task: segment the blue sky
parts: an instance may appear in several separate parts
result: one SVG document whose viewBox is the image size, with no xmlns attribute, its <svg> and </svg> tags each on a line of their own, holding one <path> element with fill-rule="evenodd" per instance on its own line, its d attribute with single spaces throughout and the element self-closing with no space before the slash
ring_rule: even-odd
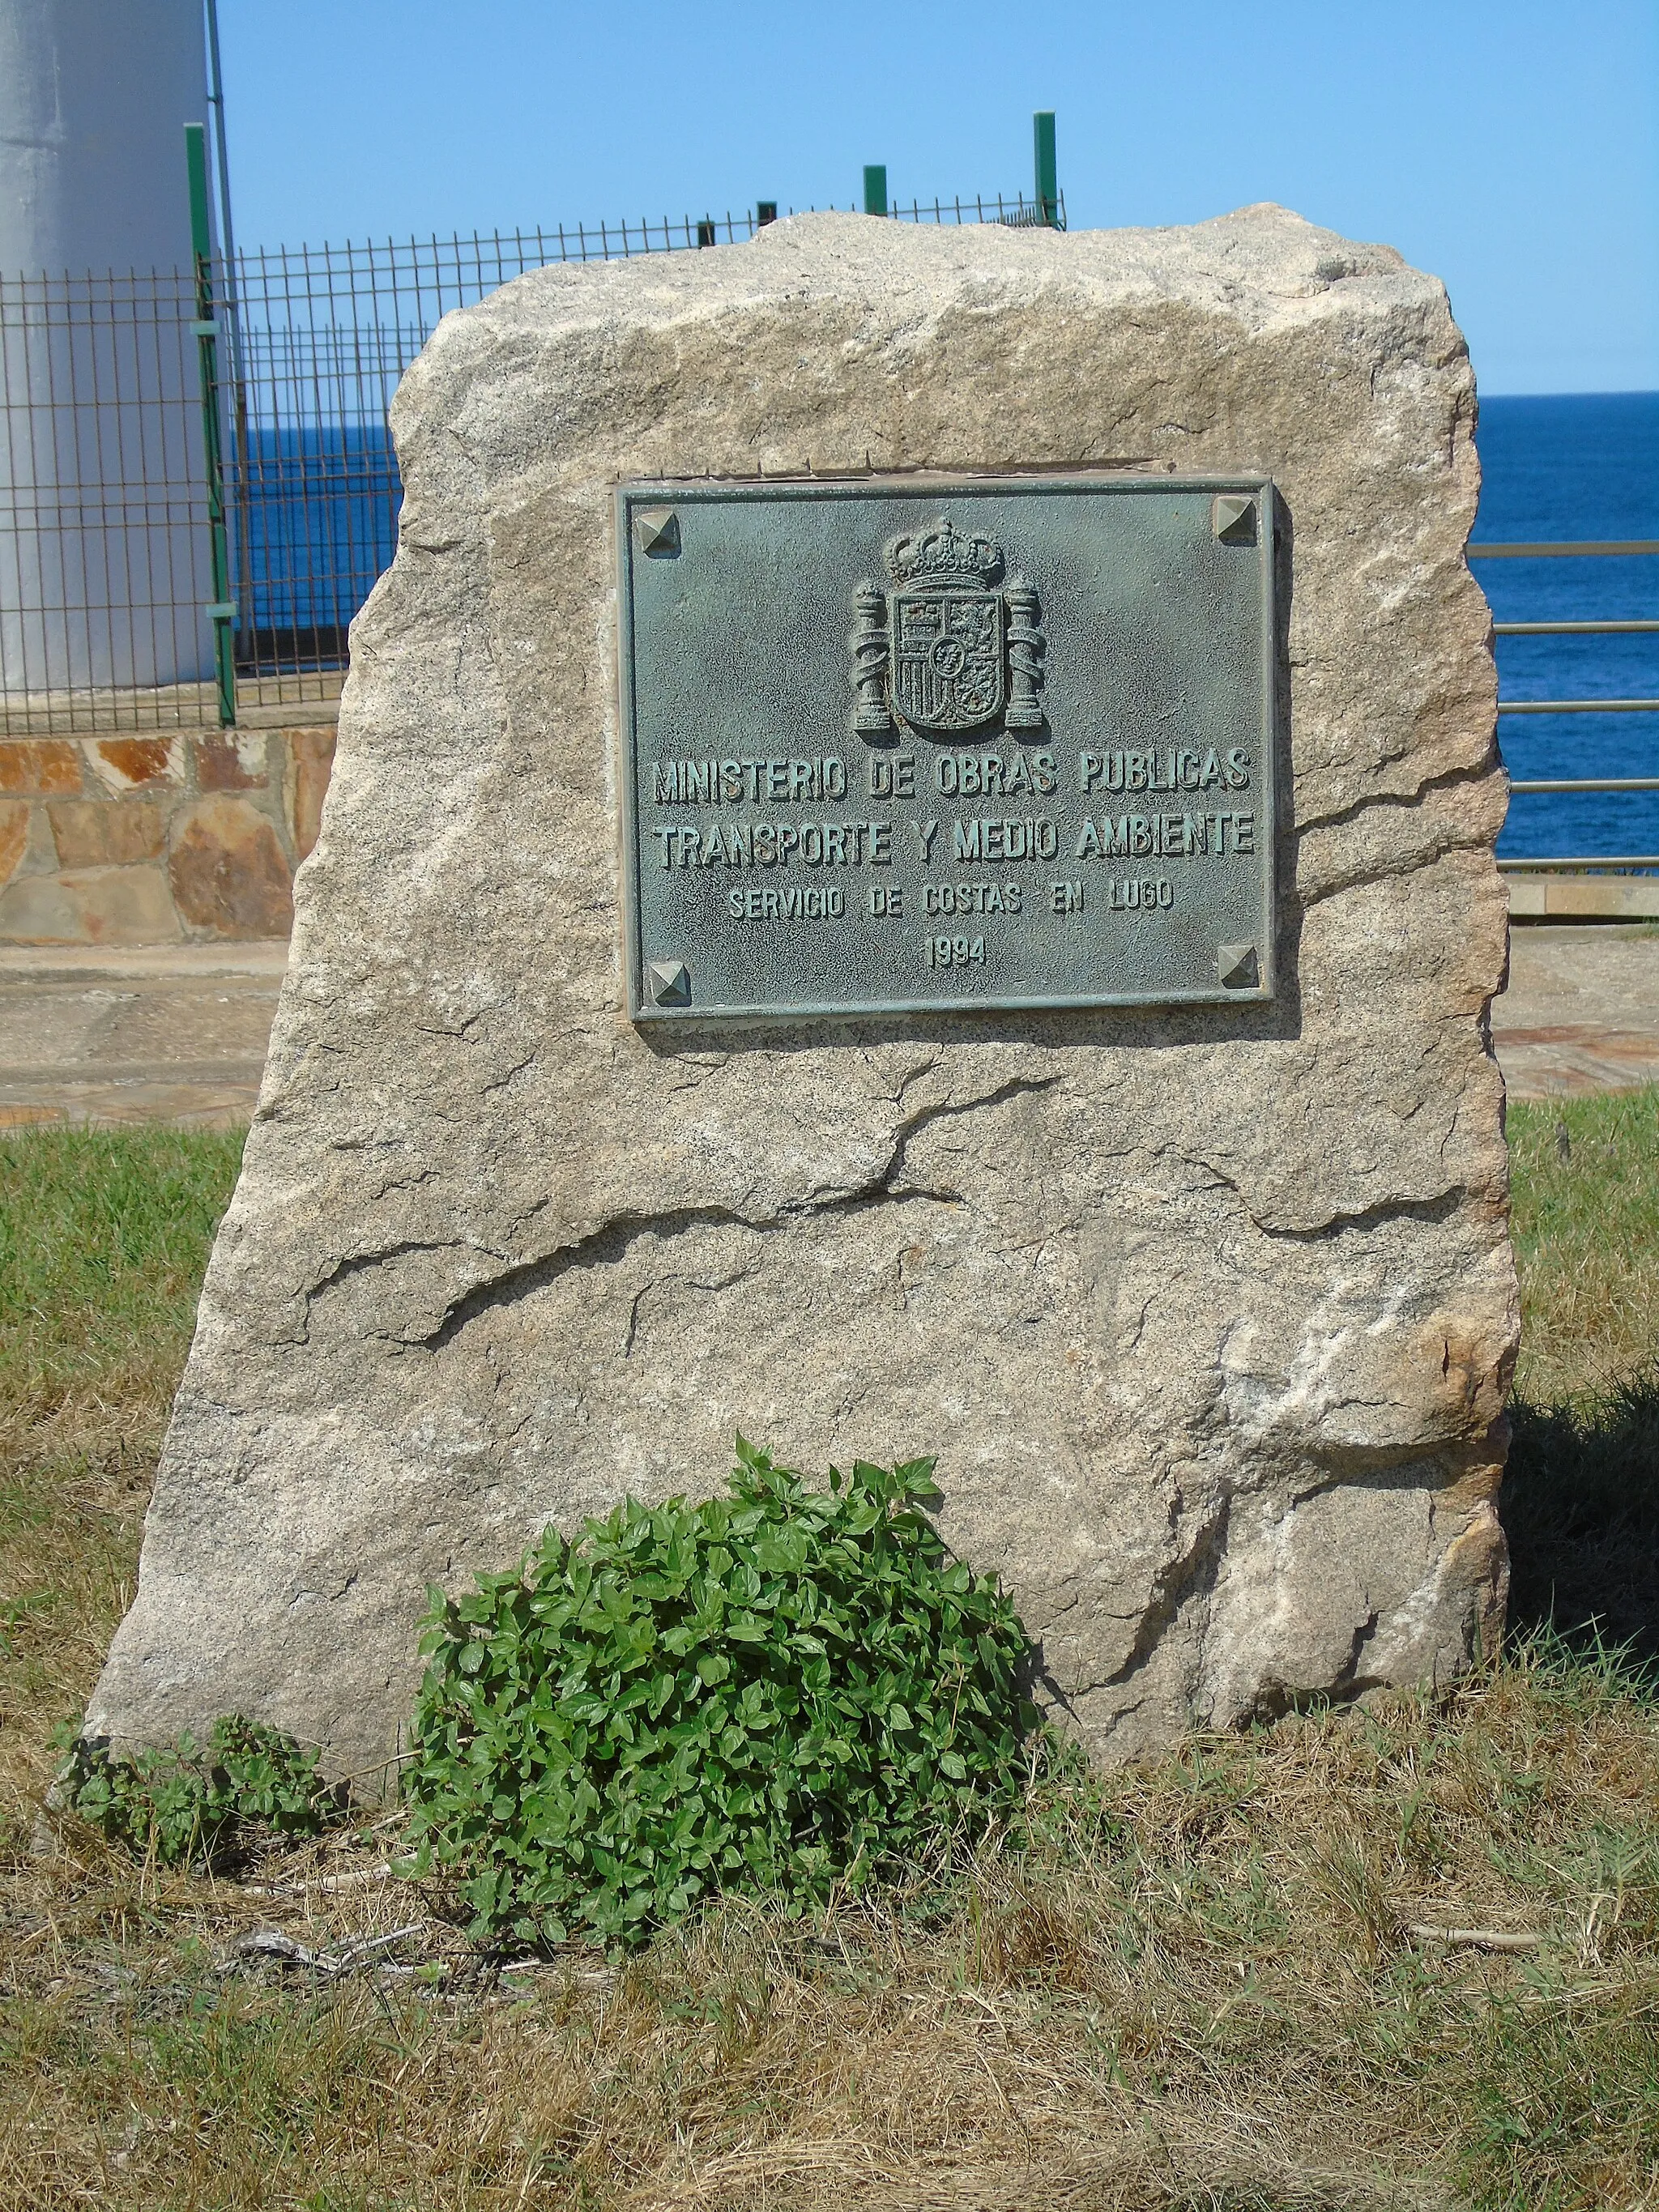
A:
<svg viewBox="0 0 1659 2212">
<path fill-rule="evenodd" d="M 1269 198 L 1352 236 L 1386 240 L 1446 280 L 1487 393 L 1659 388 L 1659 0 L 1426 0 L 1076 4 L 937 0 L 905 8 L 707 0 L 701 6 L 520 0 L 219 0 L 238 242 L 275 244 L 745 209 L 762 197 L 793 205 L 851 204 L 866 161 L 885 161 L 895 198 L 1030 189 L 1031 111 L 1056 111 L 1061 181 L 1073 227 L 1185 222 Z"/>
</svg>

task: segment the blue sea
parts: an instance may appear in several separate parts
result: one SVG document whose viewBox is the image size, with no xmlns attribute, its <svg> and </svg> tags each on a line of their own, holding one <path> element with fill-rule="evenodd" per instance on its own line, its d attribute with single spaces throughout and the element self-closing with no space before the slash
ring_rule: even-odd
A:
<svg viewBox="0 0 1659 2212">
<path fill-rule="evenodd" d="M 256 433 L 248 514 L 254 623 L 271 639 L 327 656 L 394 548 L 398 495 L 395 463 L 382 425 Z M 1481 404 L 1477 441 L 1485 477 L 1475 542 L 1659 539 L 1659 393 L 1492 398 Z M 1505 559 L 1477 562 L 1474 571 L 1498 622 L 1659 617 L 1659 556 Z M 1501 698 L 1659 697 L 1659 634 L 1498 639 Z M 1586 714 L 1499 718 L 1500 744 L 1511 775 L 1520 778 L 1659 775 L 1659 714 Z M 1659 793 L 1632 794 L 1524 794 L 1515 796 L 1498 850 L 1514 857 L 1659 854 Z"/>
<path fill-rule="evenodd" d="M 1474 542 L 1659 539 L 1659 393 L 1490 398 L 1481 403 L 1478 434 L 1484 484 Z M 1500 559 L 1474 564 L 1498 623 L 1659 618 L 1659 556 Z M 1498 640 L 1500 700 L 1659 697 L 1659 633 Z M 1505 763 L 1515 778 L 1659 775 L 1659 714 L 1583 714 L 1499 717 L 1499 737 Z M 1499 855 L 1578 857 L 1659 854 L 1659 793 L 1629 794 L 1522 794 L 1513 797 Z"/>
</svg>

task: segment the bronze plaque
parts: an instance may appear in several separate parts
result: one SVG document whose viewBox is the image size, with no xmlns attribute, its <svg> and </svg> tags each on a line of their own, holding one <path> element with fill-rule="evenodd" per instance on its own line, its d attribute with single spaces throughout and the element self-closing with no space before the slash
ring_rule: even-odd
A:
<svg viewBox="0 0 1659 2212">
<path fill-rule="evenodd" d="M 630 1016 L 650 1022 L 1269 1000 L 1273 992 L 1275 807 L 1272 485 L 1266 479 L 1016 477 L 628 484 L 617 493 L 628 974 Z"/>
</svg>

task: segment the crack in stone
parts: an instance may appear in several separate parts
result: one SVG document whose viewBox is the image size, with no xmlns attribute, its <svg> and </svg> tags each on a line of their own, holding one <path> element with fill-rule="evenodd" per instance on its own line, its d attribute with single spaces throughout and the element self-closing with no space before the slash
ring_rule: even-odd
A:
<svg viewBox="0 0 1659 2212">
<path fill-rule="evenodd" d="M 1335 874 L 1330 881 L 1297 888 L 1297 899 L 1304 913 L 1343 893 L 1413 872 L 1457 852 L 1485 849 L 1491 841 L 1484 830 L 1443 822 L 1430 838 L 1428 860 L 1420 853 Z M 1338 812 L 1297 824 L 1298 841 L 1316 831 L 1340 830 L 1377 809 L 1413 810 L 1432 793 L 1481 782 L 1498 770 L 1489 768 L 1453 770 L 1430 780 L 1412 794 L 1377 793 L 1365 796 Z"/>
<path fill-rule="evenodd" d="M 643 1285 L 635 1293 L 631 1302 L 622 1357 L 626 1359 L 631 1357 L 637 1331 L 641 1310 L 645 1300 L 655 1285 L 654 1282 Z"/>
<path fill-rule="evenodd" d="M 1380 1614 L 1373 1608 L 1353 1626 L 1347 1657 L 1333 1671 L 1334 1680 L 1317 1687 L 1293 1686 L 1273 1676 L 1259 1681 L 1250 1705 L 1249 1717 L 1268 1723 L 1290 1711 L 1319 1711 L 1331 1705 L 1346 1705 L 1355 1702 L 1370 1691 L 1386 1686 L 1386 1677 L 1360 1674 L 1359 1662 L 1362 1655 L 1376 1633 Z"/>
<path fill-rule="evenodd" d="M 1332 813 L 1305 817 L 1294 824 L 1298 838 L 1314 830 L 1325 830 L 1348 826 L 1378 808 L 1405 809 L 1419 805 L 1425 799 L 1441 791 L 1482 781 L 1499 771 L 1494 760 L 1479 767 L 1451 769 L 1426 780 L 1410 793 L 1366 793 Z"/>
<path fill-rule="evenodd" d="M 336 1261 L 303 1292 L 307 1322 L 313 1304 L 322 1295 L 351 1276 L 409 1254 L 443 1251 L 457 1249 L 464 1241 L 457 1238 L 434 1240 L 404 1239 L 388 1245 L 345 1255 Z"/>
<path fill-rule="evenodd" d="M 1443 1455 L 1419 1444 L 1396 1447 L 1348 1468 L 1327 1454 L 1324 1464 L 1335 1469 L 1304 1484 L 1293 1484 L 1289 1493 L 1287 1518 L 1301 1511 L 1310 1504 L 1340 1492 L 1390 1491 L 1422 1492 L 1431 1516 L 1434 1507 L 1433 1470 Z M 1443 1480 L 1449 1489 L 1455 1479 L 1449 1472 Z"/>
<path fill-rule="evenodd" d="M 1326 1221 L 1309 1227 L 1273 1226 L 1252 1216 L 1263 1236 L 1280 1241 L 1309 1243 L 1354 1231 L 1364 1231 L 1393 1221 L 1409 1220 L 1437 1226 L 1455 1216 L 1469 1194 L 1460 1187 L 1428 1200 L 1391 1199 L 1378 1201 L 1370 1206 L 1352 1211 L 1336 1210 Z"/>
<path fill-rule="evenodd" d="M 1188 1546 L 1154 1577 L 1147 1601 L 1141 1608 L 1129 1651 L 1120 1666 L 1106 1675 L 1062 1688 L 1040 1657 L 1036 1678 L 1053 1699 L 1080 1728 L 1084 1725 L 1077 1708 L 1083 1700 L 1105 1689 L 1122 1687 L 1145 1671 L 1188 1601 L 1212 1591 L 1223 1561 L 1231 1514 L 1231 1497 L 1224 1496 L 1198 1526 Z"/>
<path fill-rule="evenodd" d="M 1346 875 L 1316 888 L 1297 890 L 1298 902 L 1304 914 L 1333 898 L 1354 890 L 1415 873 L 1456 853 L 1490 851 L 1490 839 L 1481 831 L 1472 830 L 1467 835 L 1448 836 L 1443 839 L 1433 841 L 1428 854 L 1401 855 L 1397 861 Z"/>
<path fill-rule="evenodd" d="M 1187 1549 L 1162 1570 L 1155 1579 L 1128 1654 L 1121 1666 L 1101 1681 L 1089 1686 L 1089 1691 L 1121 1686 L 1145 1670 L 1188 1600 L 1212 1590 L 1221 1565 L 1231 1515 L 1231 1498 L 1224 1495 L 1212 1511 L 1200 1522 Z"/>
<path fill-rule="evenodd" d="M 1311 1243 L 1352 1231 L 1365 1231 L 1395 1220 L 1413 1220 L 1437 1226 L 1454 1216 L 1471 1195 L 1464 1186 L 1456 1186 L 1431 1199 L 1385 1198 L 1361 1209 L 1335 1209 L 1321 1221 L 1305 1226 L 1278 1225 L 1264 1218 L 1238 1182 L 1215 1162 L 1195 1153 L 1183 1153 L 1180 1157 L 1216 1178 L 1215 1186 L 1233 1191 L 1257 1231 L 1269 1239 L 1296 1243 Z"/>
<path fill-rule="evenodd" d="M 433 1328 L 398 1340 L 408 1345 L 441 1351 L 476 1319 L 548 1286 L 572 1270 L 617 1265 L 639 1239 L 650 1235 L 661 1243 L 677 1239 L 701 1227 L 736 1227 L 757 1237 L 775 1234 L 794 1219 L 858 1210 L 884 1201 L 900 1204 L 915 1197 L 951 1200 L 955 1194 L 916 1188 L 902 1192 L 860 1192 L 821 1202 L 806 1202 L 781 1209 L 774 1216 L 754 1218 L 726 1206 L 688 1206 L 653 1213 L 619 1216 L 570 1243 L 514 1266 L 474 1286 L 451 1301 Z"/>
<path fill-rule="evenodd" d="M 513 1064 L 501 1074 L 482 1084 L 480 1087 L 480 1097 L 486 1097 L 507 1086 L 527 1068 L 536 1065 L 537 1054 L 532 1053 Z"/>
<path fill-rule="evenodd" d="M 689 1206 L 615 1217 L 582 1237 L 512 1266 L 453 1298 L 432 1328 L 399 1340 L 436 1352 L 442 1349 L 474 1320 L 548 1285 L 574 1268 L 617 1264 L 640 1237 L 650 1235 L 665 1242 L 705 1226 L 741 1228 L 758 1236 L 775 1234 L 798 1219 L 854 1212 L 920 1199 L 960 1205 L 963 1194 L 945 1187 L 894 1188 L 911 1141 L 930 1124 L 1000 1104 L 1020 1094 L 1046 1091 L 1062 1079 L 1058 1075 L 1012 1079 L 990 1093 L 960 1102 L 945 1101 L 920 1109 L 899 1126 L 881 1170 L 852 1191 L 823 1197 L 815 1193 L 759 1218 L 723 1206 Z M 369 1266 L 394 1251 L 337 1265 L 331 1279 L 358 1265 Z"/>
</svg>

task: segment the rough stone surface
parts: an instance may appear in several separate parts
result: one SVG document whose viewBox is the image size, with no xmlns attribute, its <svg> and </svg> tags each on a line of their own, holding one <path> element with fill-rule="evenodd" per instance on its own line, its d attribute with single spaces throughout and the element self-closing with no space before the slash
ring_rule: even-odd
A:
<svg viewBox="0 0 1659 2212">
<path fill-rule="evenodd" d="M 1398 258 L 1261 208 L 1182 231 L 1057 235 L 804 217 L 735 248 L 534 274 L 445 323 L 404 383 L 393 413 L 405 494 L 398 560 L 357 623 L 326 823 L 303 874 L 293 955 L 241 1182 L 216 1249 L 146 1535 L 138 1595 L 89 1710 L 94 1729 L 145 1742 L 240 1707 L 320 1742 L 337 1771 L 386 1758 L 411 1699 L 422 1588 L 507 1562 L 550 1518 L 568 1526 L 621 1494 L 718 1486 L 737 1427 L 800 1464 L 937 1451 L 950 1543 L 1005 1577 L 1042 1649 L 1047 1696 L 1101 1755 L 1122 1756 L 1303 1698 L 1453 1671 L 1501 1617 L 1505 1554 L 1493 1507 L 1516 1321 L 1498 1076 L 1485 1025 L 1504 965 L 1505 902 L 1490 851 L 1503 811 L 1486 610 L 1462 557 L 1477 492 L 1470 368 L 1440 286 Z M 621 477 L 1037 465 L 1273 472 L 1291 518 L 1283 996 L 1273 1008 L 879 1021 L 642 1040 L 621 1018 L 610 490 Z"/>
</svg>

